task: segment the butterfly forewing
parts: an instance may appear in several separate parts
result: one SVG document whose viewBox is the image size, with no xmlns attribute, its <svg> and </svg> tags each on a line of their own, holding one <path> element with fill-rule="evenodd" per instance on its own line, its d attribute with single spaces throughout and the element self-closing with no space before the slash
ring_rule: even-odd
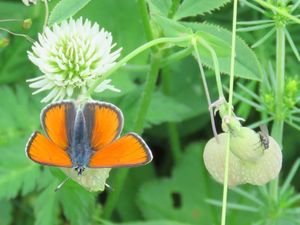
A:
<svg viewBox="0 0 300 225">
<path fill-rule="evenodd" d="M 48 136 L 56 145 L 65 150 L 69 147 L 73 136 L 74 131 L 74 124 L 76 112 L 75 106 L 73 102 L 62 102 L 58 103 L 52 104 L 46 107 L 42 112 L 41 117 L 41 121 L 44 129 Z"/>
<path fill-rule="evenodd" d="M 134 133 L 130 133 L 102 148 L 94 154 L 91 158 L 88 166 L 93 168 L 110 167 L 108 168 L 119 167 L 129 167 L 143 165 L 148 163 L 152 160 L 152 156 L 151 152 L 149 148 L 146 144 L 141 137 Z"/>
<path fill-rule="evenodd" d="M 110 143 L 114 140 L 119 136 L 123 126 L 123 116 L 120 110 L 112 104 L 99 102 L 89 102 L 85 104 L 83 111 L 89 139 L 90 139 L 90 144 L 93 150 L 96 151 L 100 150 L 104 146 Z"/>
</svg>

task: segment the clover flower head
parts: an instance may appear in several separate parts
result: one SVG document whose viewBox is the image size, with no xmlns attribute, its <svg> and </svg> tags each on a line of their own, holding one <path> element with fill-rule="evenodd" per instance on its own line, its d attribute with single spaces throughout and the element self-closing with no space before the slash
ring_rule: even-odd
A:
<svg viewBox="0 0 300 225">
<path fill-rule="evenodd" d="M 54 24 L 52 28 L 47 27 L 42 34 L 39 34 L 38 39 L 33 45 L 32 50 L 28 52 L 29 59 L 39 68 L 43 75 L 29 80 L 31 88 L 37 89 L 33 94 L 39 93 L 43 91 L 51 91 L 42 101 L 43 102 L 62 100 L 66 97 L 70 98 L 74 93 L 83 94 L 94 84 L 96 80 L 113 67 L 116 59 L 120 56 L 121 49 L 111 51 L 115 46 L 112 41 L 112 37 L 110 33 L 100 28 L 97 23 L 92 24 L 89 20 L 80 18 L 76 20 L 70 19 L 59 24 Z M 111 80 L 105 80 L 96 87 L 95 92 L 101 92 L 108 89 L 114 91 L 120 91 L 110 84 Z"/>
</svg>

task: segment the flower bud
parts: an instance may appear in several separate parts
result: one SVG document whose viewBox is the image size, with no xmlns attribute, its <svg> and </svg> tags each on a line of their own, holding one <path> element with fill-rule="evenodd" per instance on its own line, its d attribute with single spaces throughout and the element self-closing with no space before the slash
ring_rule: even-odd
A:
<svg viewBox="0 0 300 225">
<path fill-rule="evenodd" d="M 22 27 L 25 29 L 30 29 L 32 25 L 32 20 L 29 18 L 28 18 L 24 20 L 22 24 Z"/>
<path fill-rule="evenodd" d="M 0 41 L 0 48 L 3 48 L 9 45 L 9 41 L 10 42 L 8 38 L 1 38 Z"/>
</svg>

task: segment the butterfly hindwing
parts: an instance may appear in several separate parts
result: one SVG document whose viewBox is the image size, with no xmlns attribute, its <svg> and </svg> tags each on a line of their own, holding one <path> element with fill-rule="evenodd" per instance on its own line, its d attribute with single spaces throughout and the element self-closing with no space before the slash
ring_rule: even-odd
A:
<svg viewBox="0 0 300 225">
<path fill-rule="evenodd" d="M 129 167 L 143 165 L 148 163 L 152 160 L 152 156 L 151 152 L 149 148 L 146 144 L 141 137 L 134 133 L 129 133 L 105 146 L 98 151 L 93 154 L 89 162 L 88 166 L 92 168 L 100 168 L 107 167 L 111 168 L 116 167 Z"/>
<path fill-rule="evenodd" d="M 76 110 L 73 102 L 64 101 L 66 102 L 55 103 L 48 106 L 42 111 L 41 117 L 41 121 L 44 129 L 50 139 L 58 146 L 62 149 L 66 150 L 69 145 L 70 145 L 70 141 L 73 136 L 74 123 L 76 114 Z"/>
<path fill-rule="evenodd" d="M 90 139 L 90 144 L 93 150 L 96 151 L 100 150 L 104 146 L 110 143 L 118 137 L 122 129 L 123 125 L 123 116 L 121 111 L 115 106 L 109 103 L 99 102 L 89 102 L 84 105 L 83 111 L 89 139 Z"/>
<path fill-rule="evenodd" d="M 62 167 L 72 167 L 72 163 L 70 158 L 66 151 L 62 149 L 57 145 L 43 135 L 39 132 L 34 132 L 36 133 L 33 133 L 27 144 L 26 149 L 27 156 L 32 160 L 38 163 L 45 165 L 55 166 Z"/>
</svg>

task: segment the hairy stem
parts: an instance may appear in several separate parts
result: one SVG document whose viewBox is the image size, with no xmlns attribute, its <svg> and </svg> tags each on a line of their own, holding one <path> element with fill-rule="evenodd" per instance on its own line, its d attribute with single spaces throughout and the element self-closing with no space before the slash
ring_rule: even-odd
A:
<svg viewBox="0 0 300 225">
<path fill-rule="evenodd" d="M 166 126 L 167 126 L 167 130 L 168 138 L 170 145 L 170 146 L 172 153 L 173 158 L 176 164 L 179 161 L 182 155 L 181 149 L 181 145 L 179 135 L 176 124 L 172 122 L 168 122 Z M 163 93 L 167 96 L 171 95 L 170 94 L 171 80 L 171 76 L 169 67 L 165 67 L 162 71 L 162 87 Z"/>
<path fill-rule="evenodd" d="M 228 114 L 230 117 L 232 113 L 233 90 L 234 82 L 235 64 L 235 60 L 236 40 L 236 33 L 237 13 L 237 6 L 238 0 L 234 0 L 233 11 L 232 33 L 231 53 L 230 74 L 229 98 L 228 103 L 229 103 Z M 230 145 L 230 141 L 231 137 L 230 133 L 228 133 L 227 144 L 226 148 L 225 163 L 224 180 L 223 191 L 222 212 L 221 221 L 221 225 L 225 225 L 226 223 L 227 202 L 228 184 L 229 161 Z"/>
<path fill-rule="evenodd" d="M 274 122 L 272 128 L 271 134 L 273 138 L 277 141 L 280 146 L 282 146 L 283 129 L 284 121 L 284 110 L 283 101 L 285 81 L 285 36 L 284 27 L 278 27 L 276 30 L 276 87 L 274 87 L 275 91 L 275 99 L 277 104 L 275 106 L 275 111 Z M 270 192 L 272 197 L 275 202 L 278 200 L 278 194 L 279 182 L 278 177 L 270 183 Z"/>
<path fill-rule="evenodd" d="M 106 73 L 104 74 L 98 79 L 95 82 L 89 89 L 87 93 L 88 96 L 92 94 L 97 86 L 115 72 L 123 66 L 129 61 L 135 57 L 148 49 L 158 45 L 160 44 L 167 43 L 173 44 L 185 42 L 189 41 L 193 36 L 183 36 L 185 37 L 165 38 L 158 38 L 148 42 L 137 48 L 123 58 L 110 70 Z"/>
<path fill-rule="evenodd" d="M 141 134 L 143 130 L 145 120 L 148 109 L 151 102 L 152 95 L 154 91 L 156 82 L 158 76 L 160 65 L 160 61 L 161 57 L 158 49 L 152 49 L 150 69 L 145 86 L 144 90 L 138 110 L 137 118 L 134 126 L 133 131 L 139 134 Z M 129 172 L 129 168 L 121 169 L 117 174 L 114 184 L 117 188 L 115 191 L 110 193 L 105 204 L 104 213 L 103 217 L 106 219 L 110 218 L 118 200 L 125 182 L 127 176 Z M 141 9 L 143 21 L 146 33 L 147 38 L 150 42 L 153 37 L 152 33 L 148 14 L 147 7 L 145 0 L 139 0 L 139 4 Z M 122 66 L 124 62 L 121 64 Z"/>
</svg>

